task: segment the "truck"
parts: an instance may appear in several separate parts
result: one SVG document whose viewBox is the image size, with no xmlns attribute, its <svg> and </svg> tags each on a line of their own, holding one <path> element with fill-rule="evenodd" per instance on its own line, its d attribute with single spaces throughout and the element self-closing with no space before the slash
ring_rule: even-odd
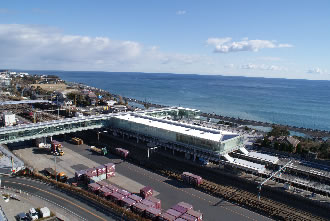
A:
<svg viewBox="0 0 330 221">
<path fill-rule="evenodd" d="M 63 156 L 64 154 L 63 150 L 62 149 L 62 144 L 55 140 L 54 139 L 51 143 L 51 153 L 58 156 Z"/>
<path fill-rule="evenodd" d="M 129 151 L 121 148 L 116 148 L 115 150 L 117 154 L 126 159 L 129 153 Z"/>
<path fill-rule="evenodd" d="M 64 183 L 67 181 L 68 177 L 64 172 L 61 172 L 57 173 L 54 169 L 50 168 L 45 168 L 43 172 L 44 172 L 45 176 L 52 179 L 58 179 L 56 180 Z"/>
<path fill-rule="evenodd" d="M 95 147 L 97 146 L 91 146 L 90 149 L 92 151 L 105 156 L 106 154 L 107 156 L 108 151 L 106 147 L 100 148 Z"/>
<path fill-rule="evenodd" d="M 80 145 L 83 144 L 83 140 L 79 138 L 75 137 L 74 136 L 71 140 L 72 143 L 76 145 Z"/>
</svg>

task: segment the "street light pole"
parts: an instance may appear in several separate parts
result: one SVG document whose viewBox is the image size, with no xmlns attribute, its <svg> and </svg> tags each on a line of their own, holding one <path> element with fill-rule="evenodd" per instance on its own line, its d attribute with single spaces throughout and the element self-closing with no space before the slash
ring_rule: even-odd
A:
<svg viewBox="0 0 330 221">
<path fill-rule="evenodd" d="M 55 177 L 57 183 L 57 177 L 56 164 L 56 155 L 54 156 L 55 166 Z"/>
<path fill-rule="evenodd" d="M 154 150 L 158 148 L 159 147 L 155 147 L 151 148 L 148 148 L 147 151 L 147 157 L 149 160 L 150 154 L 150 150 Z"/>
</svg>

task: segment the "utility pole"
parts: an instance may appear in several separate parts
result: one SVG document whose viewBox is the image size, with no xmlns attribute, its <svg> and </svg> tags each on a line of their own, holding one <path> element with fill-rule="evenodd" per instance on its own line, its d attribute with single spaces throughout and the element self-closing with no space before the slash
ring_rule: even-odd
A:
<svg viewBox="0 0 330 221">
<path fill-rule="evenodd" d="M 267 182 L 278 173 L 282 173 L 280 172 L 285 169 L 292 161 L 291 159 L 290 161 L 285 164 L 285 165 L 275 172 L 268 178 L 263 181 L 263 182 L 259 184 L 257 188 L 258 190 L 258 200 L 260 200 L 261 190 L 263 185 Z"/>
</svg>

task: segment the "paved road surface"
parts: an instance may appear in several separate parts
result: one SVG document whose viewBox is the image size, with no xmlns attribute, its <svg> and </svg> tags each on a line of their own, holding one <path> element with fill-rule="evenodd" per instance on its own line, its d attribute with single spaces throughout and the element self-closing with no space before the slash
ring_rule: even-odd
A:
<svg viewBox="0 0 330 221">
<path fill-rule="evenodd" d="M 17 178 L 2 176 L 1 179 L 1 185 L 4 186 L 22 190 L 23 191 L 40 197 L 41 198 L 47 199 L 53 203 L 61 206 L 65 208 L 72 213 L 81 218 L 81 220 L 96 221 L 104 221 L 117 220 L 112 218 L 110 213 L 102 210 L 103 209 L 99 208 L 85 200 L 75 198 L 70 196 L 43 183 L 42 182 L 25 178 Z"/>
<path fill-rule="evenodd" d="M 271 219 L 233 204 L 226 202 L 220 198 L 214 197 L 194 189 L 177 181 L 171 180 L 130 163 L 122 160 L 113 155 L 103 156 L 90 152 L 85 144 L 78 146 L 67 143 L 63 143 L 64 148 L 68 148 L 100 164 L 104 164 L 110 162 L 116 163 L 116 171 L 121 174 L 130 178 L 135 181 L 144 185 L 152 186 L 157 191 L 161 193 L 156 197 L 162 200 L 162 208 L 167 209 L 179 202 L 184 201 L 192 204 L 196 210 L 200 210 L 204 215 L 204 220 L 211 221 L 228 220 L 232 221 L 257 220 L 271 220 Z"/>
</svg>

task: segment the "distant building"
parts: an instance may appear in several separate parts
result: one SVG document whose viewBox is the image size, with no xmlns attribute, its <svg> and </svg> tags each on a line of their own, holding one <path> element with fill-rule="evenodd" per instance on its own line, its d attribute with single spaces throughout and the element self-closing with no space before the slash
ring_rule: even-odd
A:
<svg viewBox="0 0 330 221">
<path fill-rule="evenodd" d="M 112 112 L 126 112 L 127 111 L 127 107 L 124 105 L 115 105 L 111 107 Z"/>
<path fill-rule="evenodd" d="M 295 149 L 300 142 L 299 140 L 291 136 L 281 136 L 279 137 L 275 140 L 279 143 L 284 143 L 288 145 L 292 145 Z"/>
<path fill-rule="evenodd" d="M 107 100 L 104 102 L 108 105 L 106 106 L 114 106 L 117 102 L 118 101 L 111 100 Z"/>
</svg>

